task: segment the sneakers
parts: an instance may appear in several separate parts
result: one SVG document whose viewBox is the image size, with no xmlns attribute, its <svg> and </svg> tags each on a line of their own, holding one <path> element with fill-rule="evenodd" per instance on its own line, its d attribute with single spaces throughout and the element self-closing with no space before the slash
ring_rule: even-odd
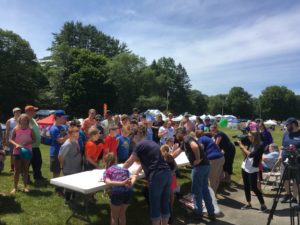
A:
<svg viewBox="0 0 300 225">
<path fill-rule="evenodd" d="M 212 215 L 208 215 L 208 219 L 212 221 L 215 221 L 216 219 L 216 215 L 214 214 L 210 214 Z"/>
<path fill-rule="evenodd" d="M 247 210 L 252 208 L 252 207 L 251 203 L 250 205 L 247 204 L 243 206 L 242 205 L 241 210 Z"/>
<path fill-rule="evenodd" d="M 203 214 L 199 213 L 193 212 L 193 218 L 196 220 L 202 220 L 203 216 Z"/>
<path fill-rule="evenodd" d="M 262 212 L 260 213 L 265 212 L 267 211 L 267 207 L 265 206 L 261 206 L 260 210 L 257 212 Z"/>
<path fill-rule="evenodd" d="M 283 203 L 289 203 L 291 199 L 291 195 L 284 195 L 281 199 L 280 197 L 280 202 Z"/>
</svg>

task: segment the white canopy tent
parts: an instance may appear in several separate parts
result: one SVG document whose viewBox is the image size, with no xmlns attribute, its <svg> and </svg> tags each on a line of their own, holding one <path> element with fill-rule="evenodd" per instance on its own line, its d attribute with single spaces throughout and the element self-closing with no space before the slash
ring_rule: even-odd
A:
<svg viewBox="0 0 300 225">
<path fill-rule="evenodd" d="M 224 115 L 223 117 L 227 119 L 237 119 L 237 117 L 233 115 Z"/>
<path fill-rule="evenodd" d="M 267 121 L 263 123 L 266 125 L 268 125 L 273 126 L 274 124 L 274 126 L 278 124 L 277 123 L 275 120 L 267 120 Z"/>
<path fill-rule="evenodd" d="M 178 122 L 179 122 L 184 118 L 183 115 L 179 115 L 178 117 L 173 118 L 173 121 Z"/>
<path fill-rule="evenodd" d="M 224 117 L 220 114 L 216 115 L 215 114 L 215 118 L 220 118 Z"/>
<path fill-rule="evenodd" d="M 165 121 L 167 118 L 167 116 L 159 110 L 157 109 L 149 109 L 143 114 L 154 116 L 152 117 L 156 117 L 156 115 L 161 114 L 162 115 L 162 119 Z"/>
</svg>

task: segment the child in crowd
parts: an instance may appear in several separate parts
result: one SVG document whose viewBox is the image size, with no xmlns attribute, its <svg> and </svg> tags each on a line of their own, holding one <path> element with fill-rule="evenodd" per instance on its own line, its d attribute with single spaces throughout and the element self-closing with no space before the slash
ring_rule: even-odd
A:
<svg viewBox="0 0 300 225">
<path fill-rule="evenodd" d="M 107 153 L 112 152 L 114 154 L 116 161 L 118 164 L 117 151 L 118 141 L 116 137 L 117 133 L 118 135 L 118 131 L 119 127 L 115 126 L 112 126 L 110 127 L 109 128 L 109 132 L 105 139 L 104 144 L 104 157 Z"/>
<path fill-rule="evenodd" d="M 169 222 L 170 225 L 172 222 L 172 216 L 174 201 L 174 192 L 177 186 L 177 181 L 175 171 L 176 173 L 177 165 L 174 159 L 170 154 L 170 149 L 168 145 L 167 144 L 163 144 L 160 149 L 163 157 L 164 159 L 168 164 L 172 172 L 172 178 L 170 196 L 170 210 L 171 214 Z"/>
<path fill-rule="evenodd" d="M 134 183 L 136 179 L 136 176 L 130 176 L 130 172 L 126 169 L 116 165 L 115 155 L 113 153 L 109 153 L 104 156 L 105 167 L 106 165 L 106 170 L 103 175 L 103 179 L 106 184 L 111 187 L 111 193 L 110 197 L 111 201 L 111 225 L 126 225 L 126 211 L 128 207 L 132 197 L 133 191 L 131 187 Z"/>
<path fill-rule="evenodd" d="M 129 137 L 130 129 L 129 125 L 124 125 L 121 130 L 121 134 L 118 134 L 116 137 L 118 142 L 117 153 L 118 161 L 119 163 L 123 163 L 128 159 L 129 155 L 130 138 Z"/>
<path fill-rule="evenodd" d="M 68 138 L 60 148 L 58 157 L 64 176 L 69 175 L 81 172 L 82 170 L 82 158 L 80 150 L 80 147 L 78 143 L 79 133 L 79 129 L 76 127 L 70 127 L 68 130 Z M 65 200 L 66 204 L 69 204 L 71 199 L 75 199 L 75 192 L 71 192 L 67 190 L 65 190 Z"/>
<path fill-rule="evenodd" d="M 29 190 L 27 186 L 28 180 L 29 167 L 30 163 L 30 158 L 22 158 L 21 155 L 21 151 L 32 151 L 32 144 L 35 143 L 35 135 L 32 129 L 29 125 L 30 123 L 30 118 L 25 114 L 20 114 L 22 115 L 18 118 L 17 125 L 14 129 L 12 135 L 11 139 L 9 141 L 14 147 L 13 151 L 14 161 L 14 167 L 15 171 L 14 176 L 14 187 L 11 192 L 11 194 L 14 194 L 17 190 L 19 178 L 20 173 L 21 174 L 23 175 L 24 187 L 24 192 L 29 192 Z"/>
<path fill-rule="evenodd" d="M 84 166 L 86 171 L 91 170 L 98 168 L 99 168 L 98 161 L 98 159 L 102 152 L 103 152 L 104 146 L 102 143 L 97 144 L 98 138 L 99 140 L 100 133 L 98 129 L 94 127 L 91 127 L 88 131 L 89 140 L 86 142 L 85 149 L 85 162 Z"/>
</svg>

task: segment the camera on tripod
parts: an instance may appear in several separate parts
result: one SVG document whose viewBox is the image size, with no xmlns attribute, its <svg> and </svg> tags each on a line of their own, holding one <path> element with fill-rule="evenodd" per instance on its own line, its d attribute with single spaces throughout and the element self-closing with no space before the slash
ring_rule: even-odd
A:
<svg viewBox="0 0 300 225">
<path fill-rule="evenodd" d="M 287 161 L 286 159 L 283 163 L 287 165 L 291 165 L 290 166 L 299 168 L 300 164 L 300 149 L 297 149 L 295 145 L 289 145 L 288 148 L 282 149 L 286 151 L 287 155 Z"/>
</svg>

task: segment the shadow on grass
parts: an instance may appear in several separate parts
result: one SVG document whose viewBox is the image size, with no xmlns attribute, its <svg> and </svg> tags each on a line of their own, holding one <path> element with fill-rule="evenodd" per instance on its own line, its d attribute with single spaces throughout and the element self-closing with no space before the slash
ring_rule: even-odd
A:
<svg viewBox="0 0 300 225">
<path fill-rule="evenodd" d="M 52 191 L 43 191 L 35 189 L 31 189 L 33 190 L 30 190 L 30 192 L 26 193 L 28 196 L 35 197 L 39 197 L 43 196 L 44 197 L 48 197 L 54 194 L 53 193 Z"/>
<path fill-rule="evenodd" d="M 5 225 L 7 224 L 3 221 L 0 221 L 0 225 Z"/>
<path fill-rule="evenodd" d="M 13 176 L 13 173 L 6 172 L 2 172 L 1 171 L 0 176 L 6 176 L 4 177 Z"/>
<path fill-rule="evenodd" d="M 0 211 L 0 215 L 2 214 L 17 213 L 21 213 L 22 211 L 22 210 L 21 206 L 19 202 L 16 202 L 15 196 L 4 195 L 0 195 L 0 206 L 1 210 Z"/>
<path fill-rule="evenodd" d="M 34 181 L 36 182 L 32 183 L 32 187 L 33 186 L 36 188 L 48 188 L 49 186 L 53 186 L 51 185 L 50 184 L 49 180 L 41 180 L 39 181 Z"/>
</svg>

